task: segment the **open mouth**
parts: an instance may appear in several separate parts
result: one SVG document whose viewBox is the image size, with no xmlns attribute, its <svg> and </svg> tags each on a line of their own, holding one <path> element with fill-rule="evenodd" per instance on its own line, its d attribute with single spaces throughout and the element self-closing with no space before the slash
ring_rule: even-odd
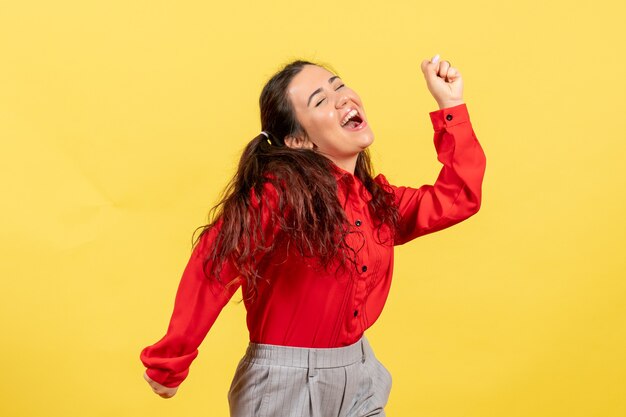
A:
<svg viewBox="0 0 626 417">
<path fill-rule="evenodd" d="M 344 128 L 349 129 L 351 130 L 356 129 L 362 125 L 363 124 L 363 120 L 356 110 L 351 110 L 344 118 L 342 121 L 341 126 Z"/>
</svg>

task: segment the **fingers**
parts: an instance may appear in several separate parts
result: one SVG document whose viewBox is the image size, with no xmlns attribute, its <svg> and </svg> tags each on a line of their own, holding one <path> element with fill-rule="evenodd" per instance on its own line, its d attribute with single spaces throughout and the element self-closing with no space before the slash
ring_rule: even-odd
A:
<svg viewBox="0 0 626 417">
<path fill-rule="evenodd" d="M 446 60 L 440 60 L 438 53 L 430 60 L 423 60 L 421 64 L 421 69 L 428 79 L 434 76 L 444 79 L 446 81 L 453 81 L 461 76 L 457 68 L 452 67 L 450 62 Z"/>
<path fill-rule="evenodd" d="M 172 388 L 163 386 L 150 378 L 145 371 L 143 376 L 148 383 L 152 389 L 154 393 L 155 393 L 163 398 L 169 398 L 173 397 L 176 393 L 179 387 Z"/>
<path fill-rule="evenodd" d="M 158 395 L 163 398 L 169 398 L 173 397 L 176 393 L 176 389 L 172 388 L 166 390 L 158 389 L 153 388 L 153 391 Z"/>
<path fill-rule="evenodd" d="M 428 59 L 423 60 L 421 64 L 421 68 L 423 72 L 426 79 L 431 81 L 435 78 L 439 76 L 440 69 L 442 63 L 438 61 L 440 58 L 438 53 L 430 60 L 426 60 Z M 449 61 L 448 64 L 449 67 Z"/>
<path fill-rule="evenodd" d="M 448 81 L 453 81 L 460 77 L 460 73 L 459 72 L 456 68 L 452 67 L 450 67 L 447 72 L 446 79 Z"/>
<path fill-rule="evenodd" d="M 178 388 L 172 388 L 161 386 L 160 385 L 155 387 L 151 385 L 153 392 L 163 398 L 169 398 L 173 397 L 176 393 Z"/>
<path fill-rule="evenodd" d="M 423 60 L 421 64 L 421 68 L 425 76 L 428 77 L 433 71 L 430 67 L 434 66 L 433 65 L 430 60 L 426 59 L 424 60 Z"/>
<path fill-rule="evenodd" d="M 435 71 L 437 76 L 443 79 L 448 82 L 452 81 L 457 78 L 459 74 L 457 69 L 451 66 L 451 62 L 444 60 L 439 63 L 438 67 Z"/>
<path fill-rule="evenodd" d="M 449 61 L 444 60 L 440 62 L 439 67 L 437 71 L 437 75 L 441 78 L 446 79 L 447 77 L 448 70 L 450 69 L 451 65 Z"/>
</svg>

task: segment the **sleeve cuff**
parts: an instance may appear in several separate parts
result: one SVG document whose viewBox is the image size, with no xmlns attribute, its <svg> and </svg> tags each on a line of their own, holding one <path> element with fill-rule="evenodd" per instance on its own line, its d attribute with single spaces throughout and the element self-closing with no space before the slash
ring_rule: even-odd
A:
<svg viewBox="0 0 626 417">
<path fill-rule="evenodd" d="M 449 107 L 430 112 L 429 114 L 434 130 L 438 131 L 448 127 L 454 126 L 458 124 L 470 121 L 466 103 L 463 103 L 456 106 Z"/>
</svg>

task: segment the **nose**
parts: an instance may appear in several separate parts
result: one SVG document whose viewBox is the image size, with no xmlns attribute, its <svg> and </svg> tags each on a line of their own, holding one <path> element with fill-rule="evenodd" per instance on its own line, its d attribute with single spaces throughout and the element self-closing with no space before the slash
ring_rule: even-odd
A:
<svg viewBox="0 0 626 417">
<path fill-rule="evenodd" d="M 344 106 L 349 99 L 346 93 L 342 92 L 341 91 L 338 99 L 337 102 L 337 108 L 340 108 Z"/>
</svg>

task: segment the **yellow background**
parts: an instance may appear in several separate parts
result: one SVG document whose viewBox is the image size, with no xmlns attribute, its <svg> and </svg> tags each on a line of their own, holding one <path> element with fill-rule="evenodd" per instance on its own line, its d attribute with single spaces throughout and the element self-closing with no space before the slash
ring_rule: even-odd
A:
<svg viewBox="0 0 626 417">
<path fill-rule="evenodd" d="M 178 281 L 189 255 L 192 230 L 202 224 L 234 169 L 242 148 L 259 132 L 258 96 L 267 77 L 290 59 L 301 58 L 328 63 L 361 95 L 376 137 L 372 150 L 375 168 L 395 184 L 416 186 L 434 182 L 439 171 L 428 112 L 438 109 L 427 89 L 418 64 L 438 53 L 459 69 L 465 81 L 464 96 L 475 131 L 487 155 L 482 211 L 463 223 L 397 248 L 394 282 L 386 309 L 368 335 L 379 358 L 395 378 L 387 410 L 389 416 L 461 417 L 609 417 L 626 415 L 626 166 L 624 4 L 617 1 L 457 1 L 316 2 L 94 1 L 55 1 L 3 1 L 0 5 L 0 120 L 1 260 L 0 315 L 2 319 L 0 416 L 227 416 L 226 394 L 237 363 L 247 343 L 243 304 L 229 303 L 205 340 L 187 378 L 174 398 L 165 400 L 153 394 L 143 379 L 139 350 L 161 338 L 166 330 Z"/>
</svg>

